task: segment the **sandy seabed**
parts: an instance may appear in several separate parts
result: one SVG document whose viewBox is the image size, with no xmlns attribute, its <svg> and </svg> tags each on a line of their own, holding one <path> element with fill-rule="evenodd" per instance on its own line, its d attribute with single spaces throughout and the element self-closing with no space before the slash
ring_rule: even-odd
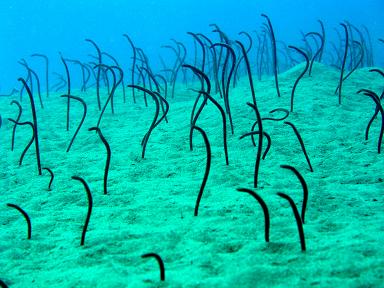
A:
<svg viewBox="0 0 384 288">
<path fill-rule="evenodd" d="M 195 202 L 205 170 L 206 152 L 201 134 L 194 132 L 194 150 L 189 150 L 190 115 L 196 93 L 186 88 L 199 88 L 198 83 L 177 86 L 174 99 L 169 99 L 168 123 L 163 122 L 154 129 L 148 143 L 145 159 L 141 158 L 141 140 L 153 119 L 154 105 L 152 99 L 145 108 L 142 93 L 136 92 L 137 104 L 133 104 L 130 88 L 124 104 L 121 89 L 115 94 L 115 115 L 108 106 L 100 127 L 112 150 L 107 196 L 102 194 L 106 150 L 99 137 L 87 129 L 96 125 L 99 113 L 94 89 L 79 95 L 88 103 L 88 115 L 70 151 L 65 151 L 81 118 L 82 108 L 78 101 L 71 102 L 70 129 L 66 131 L 66 100 L 52 93 L 48 99 L 43 94 L 44 110 L 36 102 L 42 165 L 56 173 L 51 192 L 47 189 L 50 178 L 46 171 L 38 177 L 34 145 L 28 151 L 22 166 L 18 166 L 19 157 L 31 136 L 31 128 L 23 126 L 16 129 L 15 149 L 11 152 L 11 139 L 13 124 L 5 119 L 17 117 L 17 107 L 10 104 L 11 100 L 20 98 L 0 97 L 0 113 L 3 119 L 0 135 L 1 176 L 0 249 L 0 278 L 11 287 L 319 287 L 384 287 L 384 157 L 376 151 L 381 122 L 380 116 L 374 121 L 367 142 L 364 136 L 366 126 L 376 106 L 369 97 L 355 93 L 364 87 L 381 94 L 384 79 L 365 68 L 357 71 L 344 83 L 342 105 L 338 105 L 338 98 L 334 93 L 340 73 L 330 67 L 316 65 L 311 77 L 306 76 L 297 86 L 293 111 L 286 120 L 295 124 L 302 136 L 314 169 L 311 174 L 293 129 L 282 122 L 264 121 L 264 130 L 271 136 L 272 146 L 265 160 L 260 163 L 259 188 L 253 189 L 253 175 L 257 148 L 253 146 L 250 138 L 238 139 L 242 135 L 249 132 L 256 116 L 246 103 L 252 101 L 248 80 L 243 76 L 235 89 L 229 90 L 235 135 L 228 134 L 229 166 L 225 164 L 220 113 L 212 104 L 206 106 L 196 124 L 207 132 L 212 149 L 212 165 L 197 217 L 193 215 Z M 262 117 L 270 116 L 269 111 L 276 108 L 289 108 L 291 87 L 304 66 L 300 65 L 280 75 L 281 98 L 277 97 L 273 78 L 255 82 L 257 100 Z M 303 176 L 309 187 L 309 198 L 304 228 L 307 250 L 302 253 L 294 215 L 288 202 L 275 194 L 279 192 L 289 194 L 301 210 L 303 194 L 300 183 L 292 172 L 279 168 L 281 164 L 293 165 Z M 264 241 L 264 217 L 260 206 L 250 195 L 235 191 L 241 187 L 255 190 L 268 205 L 271 218 L 270 243 Z M 87 210 L 87 196 L 81 183 L 70 178 L 74 175 L 84 178 L 90 186 L 94 204 L 84 246 L 79 245 Z M 158 265 L 154 259 L 142 259 L 141 255 L 150 252 L 158 253 L 164 259 L 166 280 L 160 283 Z M 32 239 L 27 241 L 27 225 L 19 212 L 6 206 L 7 202 L 19 205 L 29 214 L 32 224 Z M 32 121 L 28 99 L 24 94 L 22 121 Z M 212 95 L 222 104 L 218 95 Z M 104 91 L 102 101 L 107 99 Z"/>
</svg>

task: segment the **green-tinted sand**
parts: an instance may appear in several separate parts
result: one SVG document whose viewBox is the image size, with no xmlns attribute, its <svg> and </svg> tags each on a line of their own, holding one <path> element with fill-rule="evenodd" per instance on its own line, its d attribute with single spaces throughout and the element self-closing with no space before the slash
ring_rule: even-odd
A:
<svg viewBox="0 0 384 288">
<path fill-rule="evenodd" d="M 49 179 L 48 172 L 38 177 L 33 145 L 21 166 L 17 166 L 19 158 L 32 133 L 28 127 L 17 127 L 15 152 L 10 150 L 12 124 L 5 119 L 17 116 L 17 107 L 9 105 L 11 98 L 0 98 L 0 113 L 4 119 L 0 133 L 1 177 L 0 248 L 0 278 L 11 287 L 334 287 L 381 287 L 384 275 L 384 155 L 377 154 L 377 141 L 380 130 L 380 116 L 372 125 L 369 141 L 364 140 L 365 128 L 373 112 L 374 104 L 370 98 L 355 93 L 364 87 L 381 93 L 383 79 L 365 69 L 359 70 L 344 83 L 342 106 L 333 93 L 338 82 L 338 71 L 317 64 L 310 79 L 307 75 L 298 85 L 295 98 L 295 112 L 286 119 L 295 124 L 303 137 L 315 172 L 310 173 L 296 137 L 290 127 L 280 122 L 264 121 L 264 128 L 272 137 L 272 148 L 260 167 L 258 192 L 268 205 L 271 216 L 270 244 L 264 242 L 264 221 L 261 207 L 248 194 L 236 192 L 236 187 L 252 188 L 256 150 L 249 138 L 240 140 L 240 136 L 249 131 L 255 119 L 254 112 L 245 104 L 252 101 L 247 78 L 243 77 L 237 88 L 230 91 L 230 100 L 233 116 L 235 135 L 228 134 L 229 166 L 225 165 L 220 116 L 214 105 L 207 105 L 197 123 L 206 131 L 212 147 L 212 166 L 197 218 L 193 216 L 194 206 L 204 172 L 206 159 L 204 144 L 200 133 L 194 133 L 194 151 L 189 151 L 188 140 L 190 113 L 196 94 L 182 85 L 176 90 L 175 99 L 170 99 L 169 123 L 161 123 L 153 132 L 149 140 L 145 159 L 141 159 L 141 141 L 152 120 L 154 108 L 153 101 L 146 109 L 140 92 L 136 106 L 132 104 L 130 90 L 127 88 L 127 103 L 123 104 L 121 90 L 115 95 L 116 113 L 112 115 L 109 106 L 100 126 L 112 149 L 112 158 L 108 183 L 109 195 L 103 195 L 103 176 L 106 157 L 104 145 L 96 134 L 86 130 L 97 123 L 95 90 L 80 96 L 88 103 L 88 115 L 69 154 L 65 151 L 81 117 L 81 105 L 73 100 L 71 107 L 71 130 L 65 131 L 66 100 L 53 93 L 48 100 L 44 97 L 46 109 L 41 110 L 37 102 L 42 165 L 50 168 L 56 173 L 52 191 L 47 190 Z M 255 84 L 259 108 L 263 118 L 274 108 L 289 108 L 291 87 L 304 66 L 300 65 L 280 76 L 282 98 L 277 98 L 272 78 Z M 302 188 L 292 172 L 279 168 L 281 164 L 293 165 L 302 173 L 309 187 L 309 200 L 304 229 L 308 251 L 301 252 L 295 219 L 288 202 L 275 195 L 278 191 L 290 195 L 301 210 Z M 80 248 L 80 237 L 87 210 L 87 197 L 81 182 L 70 180 L 73 175 L 81 176 L 89 183 L 93 196 L 94 206 L 84 246 Z M 166 281 L 160 284 L 158 265 L 154 259 L 141 259 L 141 255 L 150 252 L 160 253 L 165 263 Z M 6 203 L 17 204 L 28 212 L 32 221 L 32 240 L 27 240 L 27 224 L 16 210 L 7 207 Z M 22 121 L 31 121 L 30 109 L 24 95 Z M 198 88 L 198 82 L 187 86 Z"/>
</svg>

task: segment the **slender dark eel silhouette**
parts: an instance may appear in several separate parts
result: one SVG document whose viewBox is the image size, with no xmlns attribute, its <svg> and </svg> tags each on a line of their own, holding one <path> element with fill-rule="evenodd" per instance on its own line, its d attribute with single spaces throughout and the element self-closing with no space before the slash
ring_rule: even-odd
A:
<svg viewBox="0 0 384 288">
<path fill-rule="evenodd" d="M 158 254 L 154 253 L 146 253 L 148 254 L 144 254 L 140 257 L 145 258 L 155 258 L 158 263 L 160 270 L 160 279 L 161 281 L 165 281 L 165 272 L 164 263 L 162 259 Z"/>
<path fill-rule="evenodd" d="M 34 140 L 35 144 L 37 161 L 38 171 L 39 175 L 42 175 L 41 168 L 40 157 L 39 142 L 38 133 L 37 120 L 35 106 L 33 96 L 29 87 L 23 78 L 19 78 L 18 81 L 22 82 L 22 83 L 26 90 L 30 100 L 30 103 L 32 112 L 33 120 Z"/>
<path fill-rule="evenodd" d="M 82 118 L 71 140 L 66 151 L 67 152 L 69 152 L 76 137 L 83 123 L 87 113 L 87 106 L 85 102 L 82 98 L 76 96 L 70 95 L 63 95 L 60 97 L 67 97 L 78 101 L 82 104 L 83 108 L 83 113 Z"/>
<path fill-rule="evenodd" d="M 96 80 L 96 84 L 97 100 L 99 110 L 101 110 L 100 93 L 100 81 L 101 71 L 101 67 L 99 66 L 98 68 Z M 97 60 L 98 58 L 98 63 L 96 64 L 102 64 L 102 56 L 101 51 L 97 45 L 93 40 L 89 39 L 86 39 L 84 40 L 92 44 L 95 48 L 98 54 Z M 68 95 L 70 94 L 69 92 Z"/>
<path fill-rule="evenodd" d="M 110 71 L 112 71 L 111 72 L 113 76 L 113 85 L 108 97 L 103 107 L 98 120 L 96 127 L 99 127 L 101 122 L 102 117 L 109 103 L 111 103 L 112 111 L 112 113 L 114 113 L 114 109 L 113 100 L 114 94 L 117 87 L 122 81 L 123 77 L 123 72 L 121 68 L 117 66 L 109 66 L 102 64 L 100 65 L 96 65 L 104 67 Z M 119 71 L 119 77 L 117 81 L 116 79 L 116 73 L 114 72 L 114 68 L 115 69 Z"/>
<path fill-rule="evenodd" d="M 229 101 L 229 94 L 230 82 L 235 68 L 236 62 L 236 57 L 233 48 L 226 44 L 220 43 L 215 43 L 217 44 L 213 44 L 210 48 L 215 48 L 213 47 L 220 46 L 226 48 L 231 56 L 232 59 L 231 66 L 230 70 L 228 74 L 227 80 L 225 82 L 225 74 L 227 73 L 226 69 L 227 63 L 227 56 L 222 73 L 222 83 L 226 83 L 226 87 L 223 90 L 223 95 L 224 97 L 226 110 L 230 121 L 232 135 L 234 134 L 233 123 L 232 118 Z"/>
<path fill-rule="evenodd" d="M 249 61 L 248 58 L 247 53 L 242 43 L 241 42 L 236 40 L 235 42 L 241 47 L 241 50 L 243 54 L 244 59 L 246 64 L 248 77 L 251 90 L 253 102 L 253 105 L 257 105 L 253 82 L 252 78 L 252 74 Z"/>
<path fill-rule="evenodd" d="M 74 180 L 80 181 L 83 185 L 85 189 L 87 194 L 88 204 L 88 210 L 84 226 L 83 227 L 80 246 L 83 246 L 85 241 L 85 237 L 86 235 L 87 229 L 92 211 L 93 203 L 92 195 L 91 193 L 88 185 L 84 179 L 80 177 L 76 176 L 74 176 L 70 177 Z"/>
<path fill-rule="evenodd" d="M 296 221 L 299 233 L 300 240 L 301 246 L 301 250 L 304 251 L 306 250 L 306 247 L 304 233 L 303 224 L 300 217 L 298 210 L 295 204 L 291 198 L 287 195 L 283 193 L 277 193 L 279 196 L 287 200 L 289 203 L 293 211 Z"/>
<path fill-rule="evenodd" d="M 35 141 L 35 136 L 34 125 L 33 123 L 28 121 L 26 122 L 17 122 L 14 120 L 10 118 L 7 119 L 16 125 L 21 125 L 19 126 L 28 125 L 31 127 L 32 131 L 32 136 L 30 140 L 25 148 L 22 153 L 19 162 L 19 166 L 21 166 L 25 155 L 27 152 L 29 148 L 33 143 L 34 139 Z"/>
<path fill-rule="evenodd" d="M 16 100 L 12 100 L 10 104 L 15 104 L 18 108 L 18 116 L 16 118 L 15 122 L 19 122 L 22 112 L 22 108 L 21 104 L 17 101 Z M 14 149 L 15 136 L 16 130 L 17 125 L 15 124 L 13 127 L 12 132 L 11 149 L 12 152 Z"/>
<path fill-rule="evenodd" d="M 44 170 L 45 170 L 49 172 L 51 178 L 48 186 L 48 190 L 51 191 L 51 186 L 53 182 L 54 178 L 54 174 L 50 168 L 46 167 L 45 167 L 41 169 Z"/>
<path fill-rule="evenodd" d="M 106 195 L 108 194 L 107 189 L 107 184 L 109 168 L 110 165 L 111 153 L 110 145 L 109 144 L 103 135 L 101 131 L 98 127 L 92 127 L 87 130 L 92 131 L 96 131 L 103 143 L 104 144 L 107 151 L 107 157 L 104 174 L 104 195 Z"/>
<path fill-rule="evenodd" d="M 258 144 L 257 151 L 255 168 L 254 177 L 254 188 L 257 188 L 258 183 L 258 179 L 259 169 L 261 158 L 263 137 L 264 135 L 263 131 L 262 120 L 258 109 L 256 105 L 253 104 L 248 102 L 247 105 L 251 107 L 255 111 L 257 120 L 258 130 Z"/>
<path fill-rule="evenodd" d="M 381 116 L 382 121 L 380 133 L 378 141 L 378 154 L 382 153 L 381 152 L 381 146 L 384 130 L 384 110 L 381 104 L 380 99 L 376 93 L 372 91 L 366 89 L 362 89 L 356 93 L 358 93 L 358 94 L 362 93 L 367 96 L 368 96 L 374 101 L 376 105 L 376 109 L 379 109 Z"/>
<path fill-rule="evenodd" d="M 69 71 L 68 66 L 65 59 L 64 59 L 62 55 L 61 58 L 62 62 L 64 65 L 67 77 L 67 94 L 65 95 L 71 95 L 71 82 L 70 75 Z M 71 98 L 67 97 L 67 116 L 66 121 L 67 119 L 66 126 L 66 130 L 69 131 L 70 115 L 70 99 Z"/>
<path fill-rule="evenodd" d="M 198 216 L 198 212 L 200 203 L 203 193 L 209 174 L 210 170 L 211 162 L 211 149 L 209 141 L 207 136 L 204 130 L 197 126 L 194 126 L 193 129 L 199 131 L 202 136 L 203 137 L 206 149 L 207 157 L 206 167 L 205 172 L 201 186 L 199 192 L 196 202 L 194 212 L 194 216 Z"/>
<path fill-rule="evenodd" d="M 268 25 L 268 31 L 270 34 L 271 39 L 272 43 L 273 61 L 273 67 L 275 79 L 275 84 L 278 96 L 279 98 L 280 96 L 280 92 L 278 78 L 278 71 L 277 54 L 276 41 L 274 31 L 270 20 L 268 16 L 264 14 L 261 14 L 262 17 L 266 18 Z"/>
<path fill-rule="evenodd" d="M 287 121 L 283 123 L 291 126 L 297 138 L 298 139 L 301 146 L 301 148 L 304 154 L 309 167 L 311 172 L 313 172 L 313 169 L 311 164 L 302 138 L 299 132 L 293 123 Z"/>
<path fill-rule="evenodd" d="M 49 60 L 47 56 L 43 54 L 42 54 L 35 53 L 30 56 L 32 57 L 42 57 L 45 61 L 45 68 L 46 86 L 46 93 L 47 99 L 49 96 Z"/>
<path fill-rule="evenodd" d="M 344 54 L 342 62 L 342 66 L 341 68 L 339 84 L 338 89 L 339 94 L 338 95 L 339 101 L 339 105 L 341 104 L 342 90 L 343 78 L 346 62 L 348 52 L 349 42 L 349 37 L 348 30 L 347 26 L 343 23 L 340 23 L 340 25 L 344 28 L 345 32 L 345 38 L 346 36 L 345 43 L 345 47 Z"/>
<path fill-rule="evenodd" d="M 157 125 L 156 125 L 159 114 L 160 108 L 160 106 L 158 98 L 155 93 L 147 89 L 140 86 L 134 85 L 128 85 L 128 87 L 133 87 L 136 89 L 140 90 L 149 94 L 153 99 L 156 105 L 156 108 L 155 115 L 148 131 L 145 135 L 142 141 L 142 147 L 143 145 L 142 152 L 142 158 L 146 157 L 145 156 L 146 146 L 150 136 L 153 130 Z"/>
<path fill-rule="evenodd" d="M 270 220 L 269 211 L 265 202 L 258 194 L 253 191 L 249 189 L 243 188 L 237 188 L 237 191 L 247 193 L 256 199 L 262 208 L 263 209 L 265 224 L 265 241 L 268 242 L 269 242 L 270 227 Z"/>
<path fill-rule="evenodd" d="M 269 134 L 264 131 L 263 132 L 263 136 L 265 136 L 267 140 L 267 146 L 263 154 L 262 159 L 263 160 L 264 160 L 270 149 L 271 145 L 271 138 Z M 258 135 L 261 133 L 258 131 L 253 131 L 242 135 L 239 139 L 242 139 L 248 136 Z"/>
<path fill-rule="evenodd" d="M 123 35 L 128 41 L 131 46 L 133 53 L 133 59 L 131 71 L 131 85 L 135 85 L 135 74 L 136 60 L 137 56 L 136 53 L 136 48 L 134 45 L 134 44 L 130 38 L 127 34 L 123 34 Z M 135 89 L 133 87 L 132 90 L 133 102 L 136 103 L 135 93 Z"/>
<path fill-rule="evenodd" d="M 303 201 L 301 215 L 301 220 L 304 225 L 305 222 L 305 216 L 308 199 L 308 187 L 305 180 L 301 174 L 299 173 L 297 169 L 292 166 L 288 165 L 280 165 L 281 168 L 289 170 L 293 172 L 299 180 L 303 189 Z"/>
<path fill-rule="evenodd" d="M 293 49 L 303 56 L 304 57 L 306 61 L 306 65 L 304 69 L 297 79 L 296 80 L 292 89 L 291 96 L 290 112 L 293 112 L 293 104 L 295 91 L 297 86 L 299 82 L 308 70 L 309 66 L 309 58 L 306 53 L 302 50 L 294 46 L 287 46 L 292 49 Z"/>
<path fill-rule="evenodd" d="M 278 118 L 267 117 L 263 117 L 262 120 L 262 121 L 266 120 L 277 121 L 282 121 L 286 119 L 289 115 L 289 111 L 287 109 L 283 108 L 278 108 L 271 110 L 269 113 L 271 114 L 277 112 L 284 112 L 285 114 L 285 115 Z M 258 123 L 256 120 L 252 126 L 251 131 L 253 132 L 255 128 Z M 253 146 L 256 146 L 255 140 L 254 139 L 254 135 L 251 135 L 251 139 L 252 139 Z"/>
<path fill-rule="evenodd" d="M 14 204 L 9 204 L 8 202 L 7 206 L 13 208 L 17 210 L 22 214 L 25 219 L 27 223 L 28 230 L 27 235 L 27 239 L 29 240 L 31 239 L 32 229 L 30 218 L 26 212 L 18 206 Z"/>
<path fill-rule="evenodd" d="M 309 71 L 309 76 L 311 76 L 313 65 L 316 58 L 320 59 L 321 54 L 324 48 L 324 44 L 325 44 L 323 36 L 319 33 L 315 32 L 310 32 L 306 34 L 305 33 L 305 37 L 312 36 L 316 36 L 320 38 L 321 42 L 321 44 L 319 48 L 315 53 L 312 58 L 310 62 Z M 320 60 L 319 61 L 320 63 Z"/>
</svg>

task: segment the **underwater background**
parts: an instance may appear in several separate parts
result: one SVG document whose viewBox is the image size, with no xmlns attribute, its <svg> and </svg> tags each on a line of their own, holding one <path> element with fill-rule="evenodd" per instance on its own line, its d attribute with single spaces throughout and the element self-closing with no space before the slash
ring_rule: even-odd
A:
<svg viewBox="0 0 384 288">
<path fill-rule="evenodd" d="M 384 287 L 384 183 L 381 143 L 384 132 L 384 110 L 381 102 L 384 95 L 384 27 L 382 17 L 384 2 L 379 0 L 359 1 L 217 1 L 122 1 L 5 1 L 0 2 L 0 207 L 0 287 Z"/>
<path fill-rule="evenodd" d="M 317 19 L 323 20 L 327 27 L 329 39 L 336 39 L 337 36 L 333 29 L 338 27 L 340 22 L 346 20 L 356 25 L 364 25 L 368 27 L 373 39 L 382 38 L 384 33 L 381 14 L 384 4 L 379 0 L 368 0 L 363 2 L 355 0 L 345 1 L 338 0 L 312 1 L 300 0 L 290 1 L 286 0 L 276 1 L 270 0 L 206 1 L 194 0 L 175 1 L 171 0 L 155 1 L 142 0 L 82 1 L 69 0 L 65 1 L 21 0 L 14 1 L 6 0 L 0 2 L 1 27 L 0 34 L 0 91 L 16 83 L 17 78 L 23 71 L 21 66 L 15 64 L 21 58 L 26 58 L 31 54 L 40 52 L 50 56 L 54 70 L 60 69 L 58 52 L 76 58 L 86 57 L 90 48 L 83 42 L 85 38 L 92 38 L 103 47 L 117 57 L 124 63 L 129 63 L 128 48 L 124 49 L 127 41 L 120 35 L 127 33 L 139 47 L 143 47 L 154 66 L 159 64 L 158 54 L 167 54 L 159 48 L 168 42 L 170 38 L 176 38 L 191 46 L 187 31 L 206 33 L 211 30 L 209 24 L 216 23 L 230 35 L 236 35 L 241 31 L 259 30 L 262 23 L 261 13 L 267 14 L 273 21 L 277 38 L 288 43 L 294 43 L 301 40 L 300 31 L 314 31 L 318 29 Z M 374 47 L 378 64 L 383 62 L 382 50 L 377 43 Z"/>
</svg>

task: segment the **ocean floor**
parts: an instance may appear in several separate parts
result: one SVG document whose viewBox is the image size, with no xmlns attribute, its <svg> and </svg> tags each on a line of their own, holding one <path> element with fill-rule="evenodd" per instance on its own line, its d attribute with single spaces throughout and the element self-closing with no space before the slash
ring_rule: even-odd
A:
<svg viewBox="0 0 384 288">
<path fill-rule="evenodd" d="M 82 93 L 75 90 L 72 94 L 82 97 L 88 105 L 88 114 L 70 151 L 66 150 L 81 118 L 83 106 L 75 100 L 71 102 L 70 129 L 66 132 L 66 100 L 53 93 L 48 98 L 43 94 L 45 109 L 41 109 L 35 94 L 42 166 L 52 169 L 55 175 L 51 191 L 47 189 L 50 178 L 46 170 L 38 177 L 34 143 L 29 150 L 21 167 L 18 159 L 33 134 L 29 126 L 20 126 L 16 128 L 15 149 L 11 151 L 12 123 L 6 118 L 16 118 L 18 109 L 9 102 L 20 97 L 0 97 L 0 113 L 3 119 L 0 135 L 1 176 L 0 249 L 0 278 L 11 287 L 316 287 L 384 287 L 384 155 L 378 154 L 377 148 L 381 122 L 380 114 L 374 122 L 366 141 L 365 128 L 375 108 L 374 102 L 366 96 L 355 93 L 362 88 L 371 89 L 379 94 L 383 91 L 383 79 L 366 68 L 357 71 L 344 83 L 342 105 L 334 93 L 339 77 L 337 70 L 318 64 L 310 77 L 306 76 L 297 86 L 293 111 L 286 120 L 295 124 L 305 143 L 314 171 L 310 172 L 298 140 L 291 127 L 281 122 L 264 120 L 264 130 L 271 136 L 272 146 L 266 158 L 261 161 L 258 188 L 253 189 L 253 175 L 257 149 L 249 137 L 239 140 L 240 136 L 250 131 L 256 115 L 246 103 L 252 101 L 247 77 L 242 77 L 236 88 L 229 91 L 235 134 L 228 129 L 229 166 L 225 164 L 220 113 L 212 104 L 206 106 L 197 122 L 206 132 L 212 148 L 211 169 L 200 205 L 198 217 L 194 217 L 194 207 L 206 166 L 206 152 L 202 136 L 196 131 L 193 136 L 193 152 L 189 148 L 190 113 L 197 94 L 188 88 L 199 89 L 199 83 L 179 84 L 174 99 L 168 97 L 170 105 L 167 123 L 163 122 L 154 129 L 149 139 L 145 159 L 141 158 L 141 141 L 152 120 L 155 107 L 151 99 L 145 108 L 142 93 L 136 91 L 137 103 L 133 104 L 131 90 L 127 88 L 127 102 L 123 102 L 121 88 L 115 94 L 115 115 L 108 107 L 99 127 L 110 145 L 112 153 L 108 183 L 108 195 L 103 195 L 103 177 L 107 151 L 96 133 L 87 129 L 96 125 L 99 114 L 94 88 Z M 255 82 L 256 96 L 262 117 L 273 116 L 268 112 L 276 108 L 289 108 L 291 88 L 304 65 L 300 65 L 280 75 L 281 98 L 277 97 L 273 78 Z M 307 250 L 302 252 L 295 218 L 288 202 L 276 194 L 280 192 L 290 195 L 301 211 L 303 192 L 299 181 L 291 171 L 279 167 L 283 164 L 294 166 L 303 176 L 308 184 L 309 198 L 304 228 Z M 271 218 L 270 243 L 264 241 L 264 217 L 260 205 L 249 194 L 237 192 L 236 188 L 248 188 L 258 193 L 268 205 Z M 85 178 L 93 195 L 93 207 L 84 246 L 80 246 L 81 234 L 87 211 L 87 195 L 81 182 L 70 179 L 74 175 Z M 165 282 L 160 281 L 158 265 L 154 259 L 142 259 L 140 255 L 151 252 L 160 254 L 165 264 Z M 18 205 L 29 214 L 32 224 L 32 239 L 27 241 L 27 224 L 19 212 L 6 206 L 7 202 Z M 32 120 L 28 98 L 25 93 L 22 104 L 23 112 L 20 122 Z M 103 89 L 102 102 L 107 99 Z M 222 104 L 218 95 L 212 95 Z"/>
</svg>

